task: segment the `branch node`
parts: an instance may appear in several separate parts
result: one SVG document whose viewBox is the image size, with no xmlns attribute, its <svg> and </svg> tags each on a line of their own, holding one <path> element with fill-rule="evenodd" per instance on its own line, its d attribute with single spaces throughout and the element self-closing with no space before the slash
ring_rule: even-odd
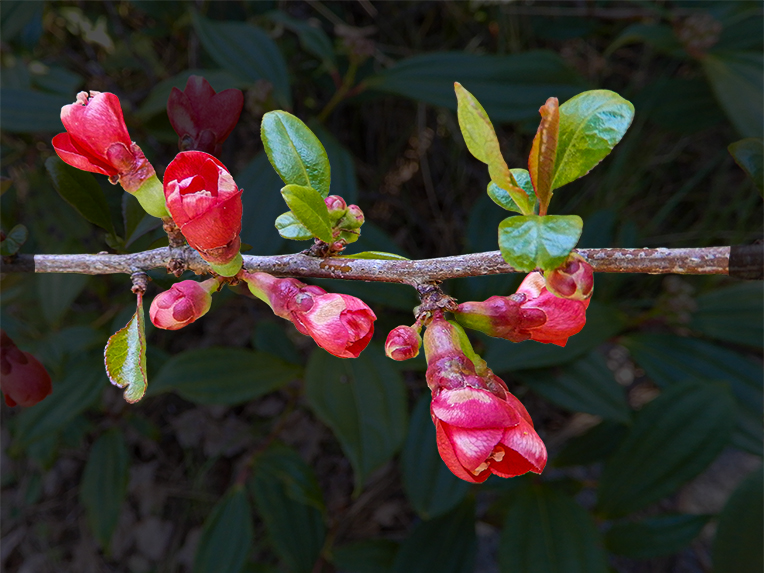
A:
<svg viewBox="0 0 764 573">
<path fill-rule="evenodd" d="M 143 270 L 134 271 L 131 275 L 132 287 L 131 289 L 134 294 L 138 295 L 138 294 L 142 295 L 146 292 L 148 285 L 149 277 Z"/>
<path fill-rule="evenodd" d="M 422 304 L 415 308 L 414 311 L 417 321 L 425 325 L 429 323 L 434 313 L 447 311 L 452 312 L 456 310 L 458 305 L 455 299 L 445 294 L 440 287 L 440 282 L 432 282 L 428 283 L 421 283 L 414 285 Z"/>
</svg>

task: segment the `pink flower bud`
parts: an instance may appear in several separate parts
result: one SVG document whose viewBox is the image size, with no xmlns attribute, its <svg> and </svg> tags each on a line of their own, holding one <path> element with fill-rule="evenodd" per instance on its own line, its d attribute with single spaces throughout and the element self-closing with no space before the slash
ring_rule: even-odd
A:
<svg viewBox="0 0 764 573">
<path fill-rule="evenodd" d="M 197 320 L 209 311 L 211 304 L 211 292 L 216 291 L 220 284 L 215 278 L 202 282 L 187 280 L 174 284 L 170 289 L 157 295 L 151 303 L 149 314 L 151 321 L 156 327 L 168 330 L 178 330 Z"/>
<path fill-rule="evenodd" d="M 339 221 L 337 225 L 340 229 L 347 230 L 354 230 L 359 228 L 363 225 L 365 218 L 361 209 L 356 205 L 349 205 L 343 218 Z"/>
<path fill-rule="evenodd" d="M 80 92 L 75 103 L 63 106 L 61 112 L 61 119 L 66 131 L 53 137 L 52 144 L 59 157 L 66 163 L 82 170 L 107 175 L 113 183 L 119 182 L 126 191 L 134 193 L 149 179 L 155 177 L 155 171 L 138 146 L 132 142 L 126 128 L 118 96 L 111 93 L 90 92 L 90 98 L 86 92 Z"/>
<path fill-rule="evenodd" d="M 422 343 L 422 339 L 417 328 L 405 325 L 401 325 L 391 330 L 387 337 L 385 345 L 385 352 L 388 357 L 397 361 L 402 361 L 414 358 L 419 354 L 420 347 Z"/>
<path fill-rule="evenodd" d="M 242 212 L 241 191 L 237 186 L 230 174 L 223 164 L 210 154 L 198 151 L 180 152 L 166 169 L 164 179 L 164 191 L 168 210 L 191 246 L 199 252 L 206 261 L 218 265 L 224 265 L 230 262 L 239 254 Z"/>
<path fill-rule="evenodd" d="M 325 198 L 325 203 L 329 212 L 329 216 L 332 223 L 335 223 L 344 216 L 347 210 L 347 205 L 345 201 L 341 196 L 335 195 L 330 195 Z"/>
<path fill-rule="evenodd" d="M 436 316 L 423 337 L 428 360 L 427 379 L 432 392 L 431 414 L 436 430 L 438 450 L 444 462 L 457 477 L 472 483 L 483 483 L 492 473 L 502 477 L 512 477 L 529 472 L 541 473 L 547 461 L 546 448 L 534 429 L 532 421 L 523 405 L 508 390 L 504 382 L 496 376 L 474 352 L 461 327 Z"/>
<path fill-rule="evenodd" d="M 181 151 L 196 150 L 219 156 L 223 142 L 227 139 L 237 123 L 241 113 L 244 101 L 243 93 L 237 89 L 229 89 L 216 93 L 207 80 L 200 76 L 192 75 L 188 78 L 185 90 L 181 92 L 178 88 L 173 88 L 167 102 L 167 113 L 173 128 L 179 136 L 179 147 Z"/>
<path fill-rule="evenodd" d="M 18 405 L 27 407 L 36 404 L 52 393 L 51 377 L 42 364 L 30 353 L 19 350 L 7 334 L 0 330 L 0 387 L 4 395 L 6 404 L 12 407 Z"/>
<path fill-rule="evenodd" d="M 591 297 L 593 290 L 593 270 L 583 257 L 573 252 L 564 265 L 552 271 L 546 271 L 544 275 L 548 291 L 561 298 L 583 301 Z"/>
</svg>

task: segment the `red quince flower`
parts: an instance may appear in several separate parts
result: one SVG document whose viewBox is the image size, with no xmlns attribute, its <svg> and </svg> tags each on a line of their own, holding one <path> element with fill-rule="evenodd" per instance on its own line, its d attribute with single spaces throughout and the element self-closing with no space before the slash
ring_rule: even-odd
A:
<svg viewBox="0 0 764 573">
<path fill-rule="evenodd" d="M 552 271 L 545 271 L 544 276 L 547 290 L 559 297 L 582 301 L 590 298 L 593 291 L 593 269 L 584 258 L 576 253 L 571 253 L 566 263 L 559 268 Z"/>
<path fill-rule="evenodd" d="M 36 404 L 52 393 L 51 378 L 44 366 L 30 353 L 21 351 L 4 331 L 0 330 L 0 387 L 4 395 L 6 404 L 12 407 L 18 405 L 27 407 Z"/>
<path fill-rule="evenodd" d="M 168 210 L 190 245 L 200 253 L 205 260 L 215 265 L 227 265 L 239 257 L 242 212 L 241 191 L 237 186 L 229 172 L 221 162 L 210 154 L 199 151 L 180 152 L 166 169 L 164 177 L 164 192 Z M 241 266 L 240 262 L 232 274 L 236 274 Z"/>
<path fill-rule="evenodd" d="M 184 92 L 174 87 L 171 92 L 167 105 L 167 113 L 173 128 L 179 136 L 179 147 L 181 151 L 196 150 L 219 156 L 223 143 L 228 137 L 237 123 L 243 107 L 244 99 L 242 92 L 237 89 L 229 89 L 216 93 L 206 79 L 200 76 L 192 75 L 188 79 Z"/>
<path fill-rule="evenodd" d="M 217 291 L 221 283 L 218 279 L 214 278 L 201 282 L 190 280 L 182 281 L 173 285 L 169 290 L 161 293 L 155 297 L 151 304 L 149 314 L 152 323 L 159 328 L 170 330 L 177 330 L 197 320 L 209 311 L 212 300 L 211 293 Z"/>
<path fill-rule="evenodd" d="M 414 326 L 401 325 L 391 330 L 387 337 L 385 345 L 385 352 L 388 357 L 397 361 L 402 361 L 414 358 L 419 354 L 422 339 L 419 333 L 421 327 L 418 323 Z"/>
</svg>

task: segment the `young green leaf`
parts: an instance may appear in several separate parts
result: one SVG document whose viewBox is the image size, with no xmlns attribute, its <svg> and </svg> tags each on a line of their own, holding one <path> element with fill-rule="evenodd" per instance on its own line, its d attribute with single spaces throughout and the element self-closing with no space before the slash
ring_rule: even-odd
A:
<svg viewBox="0 0 764 573">
<path fill-rule="evenodd" d="M 0 241 L 0 254 L 3 256 L 11 256 L 17 253 L 26 241 L 28 236 L 27 228 L 23 225 L 19 224 L 14 226 L 10 231 L 5 238 Z"/>
<path fill-rule="evenodd" d="M 321 195 L 312 187 L 290 184 L 282 188 L 281 193 L 290 209 L 300 223 L 316 237 L 325 242 L 329 243 L 333 242 L 332 228 L 327 207 Z"/>
<path fill-rule="evenodd" d="M 558 99 L 553 97 L 547 99 L 546 103 L 539 110 L 542 118 L 534 138 L 528 162 L 529 172 L 535 192 L 540 204 L 540 214 L 545 215 L 552 195 L 552 190 L 551 186 L 554 174 L 560 119 Z"/>
<path fill-rule="evenodd" d="M 280 215 L 275 222 L 275 226 L 279 233 L 284 238 L 294 240 L 309 240 L 313 238 L 313 234 L 299 221 L 291 211 L 288 211 Z"/>
<path fill-rule="evenodd" d="M 106 372 L 112 384 L 125 389 L 124 395 L 126 402 L 135 403 L 143 397 L 147 387 L 146 368 L 146 346 L 142 294 L 137 294 L 137 310 L 126 326 L 118 331 L 109 338 L 104 353 Z"/>
<path fill-rule="evenodd" d="M 563 263 L 577 243 L 583 228 L 583 220 L 575 215 L 562 215 L 549 216 L 528 215 L 509 217 L 499 224 L 499 247 L 505 261 L 519 271 L 529 272 L 539 267 L 547 271 L 556 268 Z"/>
<path fill-rule="evenodd" d="M 754 182 L 760 193 L 764 193 L 764 143 L 762 139 L 752 138 L 747 138 L 733 143 L 728 146 L 728 150 L 736 162 Z"/>
<path fill-rule="evenodd" d="M 634 106 L 616 93 L 608 90 L 592 90 L 581 93 L 562 104 L 559 109 L 559 130 L 554 175 L 551 190 L 556 189 L 586 174 L 605 158 L 621 139 L 630 125 L 634 115 Z"/>
<path fill-rule="evenodd" d="M 489 182 L 487 189 L 488 196 L 498 205 L 504 209 L 523 214 L 520 208 L 509 193 L 494 183 L 495 182 Z M 530 210 L 531 214 L 535 209 L 537 198 L 528 171 L 524 169 L 516 168 L 509 171 L 522 190 L 527 194 L 530 205 Z"/>
<path fill-rule="evenodd" d="M 261 124 L 261 138 L 270 163 L 285 183 L 313 188 L 324 198 L 329 195 L 330 183 L 330 166 L 326 152 L 319 139 L 300 119 L 284 111 L 270 111 L 263 116 Z"/>
</svg>

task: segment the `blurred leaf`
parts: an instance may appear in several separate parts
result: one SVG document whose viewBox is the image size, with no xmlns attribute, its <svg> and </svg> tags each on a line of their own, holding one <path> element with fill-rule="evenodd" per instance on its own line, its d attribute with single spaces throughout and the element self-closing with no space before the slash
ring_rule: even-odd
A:
<svg viewBox="0 0 764 573">
<path fill-rule="evenodd" d="M 325 128 L 318 122 L 312 123 L 311 128 L 322 143 L 326 151 L 331 168 L 331 185 L 330 194 L 338 195 L 344 198 L 349 205 L 357 202 L 359 193 L 354 159 L 349 150 L 345 147 Z"/>
<path fill-rule="evenodd" d="M 45 167 L 52 180 L 54 187 L 61 197 L 88 221 L 97 225 L 110 233 L 115 233 L 108 205 L 102 189 L 93 175 L 68 165 L 56 156 L 51 156 L 45 162 Z"/>
<path fill-rule="evenodd" d="M 349 360 L 337 358 L 320 349 L 315 349 L 308 362 L 305 378 L 305 396 L 310 407 L 320 419 L 332 429 L 354 469 L 356 486 L 354 491 L 359 492 L 369 474 L 388 461 L 399 449 L 404 439 L 407 425 L 407 410 L 404 384 L 399 372 L 376 345 L 372 344 L 356 359 Z"/>
<path fill-rule="evenodd" d="M 312 470 L 299 457 L 294 451 L 282 446 L 278 446 L 267 451 L 256 462 L 253 475 L 248 484 L 250 493 L 253 497 L 259 513 L 265 524 L 269 538 L 276 552 L 292 573 L 309 573 L 313 570 L 326 538 L 326 528 L 324 524 L 322 494 Z"/>
<path fill-rule="evenodd" d="M 332 258 L 347 259 L 383 260 L 409 260 L 408 258 L 392 253 L 377 251 L 366 251 L 347 255 L 341 255 L 335 256 Z"/>
<path fill-rule="evenodd" d="M 6 43 L 14 39 L 32 22 L 36 19 L 42 19 L 44 4 L 42 1 L 17 0 L 3 0 L 2 12 L 0 10 L 0 34 Z M 3 122 L 3 129 L 7 129 L 4 120 Z M 3 106 L 5 106 L 5 102 L 3 98 Z"/>
<path fill-rule="evenodd" d="M 312 187 L 324 198 L 329 195 L 331 174 L 329 161 L 324 147 L 316 136 L 300 119 L 284 111 L 271 111 L 263 116 L 261 124 L 261 137 L 268 159 L 285 184 Z"/>
<path fill-rule="evenodd" d="M 718 526 L 713 546 L 713 563 L 715 573 L 758 573 L 764 569 L 764 553 L 761 541 L 764 536 L 763 524 L 764 520 L 762 486 L 764 476 L 761 466 L 743 480 L 728 500 L 718 519 Z"/>
<path fill-rule="evenodd" d="M 330 39 L 320 26 L 313 26 L 309 22 L 293 18 L 281 11 L 275 10 L 268 13 L 268 17 L 274 22 L 283 24 L 286 28 L 295 33 L 298 37 L 303 48 L 309 53 L 317 57 L 324 65 L 327 69 L 332 70 L 337 68 L 336 58 L 333 45 Z"/>
<path fill-rule="evenodd" d="M 47 366 L 58 369 L 66 356 L 78 357 L 86 351 L 102 344 L 103 338 L 103 333 L 87 325 L 66 326 L 59 330 L 47 332 L 45 337 L 38 342 L 34 349 L 34 354 Z"/>
<path fill-rule="evenodd" d="M 36 278 L 40 308 L 45 319 L 50 325 L 58 324 L 67 311 L 71 309 L 72 304 L 86 286 L 89 277 L 85 275 L 74 274 L 40 273 Z"/>
<path fill-rule="evenodd" d="M 477 550 L 477 542 L 475 532 L 475 508 L 473 500 L 466 500 L 449 513 L 436 518 L 418 523 L 407 537 L 402 541 L 390 573 L 430 573 L 436 571 L 440 573 L 471 573 L 474 569 Z"/>
<path fill-rule="evenodd" d="M 604 419 L 628 424 L 632 420 L 624 389 L 616 381 L 614 375 L 607 366 L 600 352 L 594 351 L 567 365 L 558 372 L 548 372 L 528 371 L 520 376 L 521 380 L 543 397 L 563 408 L 575 412 L 585 412 L 599 416 Z"/>
<path fill-rule="evenodd" d="M 585 175 L 605 158 L 626 133 L 634 117 L 634 106 L 615 92 L 607 90 L 590 90 L 573 97 L 559 107 L 559 133 L 552 189 L 557 189 Z"/>
<path fill-rule="evenodd" d="M 275 221 L 275 226 L 280 236 L 286 239 L 302 241 L 303 240 L 310 240 L 314 237 L 313 233 L 304 226 L 297 218 L 291 210 L 278 216 Z"/>
<path fill-rule="evenodd" d="M 732 398 L 723 386 L 707 383 L 681 383 L 671 387 L 637 413 L 630 433 L 604 465 L 599 491 L 599 507 L 604 514 L 614 517 L 626 515 L 660 499 L 669 494 L 704 470 L 716 457 L 727 444 L 734 424 L 735 410 Z"/>
<path fill-rule="evenodd" d="M 129 473 L 129 463 L 130 457 L 123 436 L 118 429 L 112 428 L 100 436 L 91 447 L 80 485 L 80 499 L 85 509 L 90 529 L 102 548 L 107 548 L 118 523 L 123 504 L 126 498 Z"/>
<path fill-rule="evenodd" d="M 527 215 L 507 217 L 499 226 L 499 247 L 505 261 L 519 271 L 529 272 L 538 267 L 548 270 L 554 269 L 562 264 L 575 246 L 582 232 L 583 222 L 577 215 L 550 215 L 546 216 Z"/>
<path fill-rule="evenodd" d="M 63 106 L 72 103 L 72 98 L 56 94 L 52 94 L 24 89 L 2 88 L 0 92 L 0 99 L 2 103 L 0 110 L 0 121 L 3 131 L 11 133 L 39 133 L 60 132 L 64 130 L 60 117 L 60 111 Z"/>
<path fill-rule="evenodd" d="M 269 354 L 238 348 L 206 348 L 189 350 L 175 355 L 166 362 L 157 375 L 149 391 L 149 395 L 156 395 L 163 392 L 175 391 L 187 400 L 202 404 L 222 404 L 231 405 L 247 402 L 280 388 L 300 375 L 301 369 Z"/>
<path fill-rule="evenodd" d="M 31 80 L 34 86 L 38 87 L 46 91 L 72 98 L 78 89 L 85 82 L 83 77 L 65 68 L 57 66 L 44 66 L 39 71 L 35 68 L 31 75 Z"/>
<path fill-rule="evenodd" d="M 257 324 L 252 340 L 254 348 L 261 352 L 275 356 L 289 363 L 297 365 L 301 365 L 303 361 L 301 356 L 294 343 L 290 340 L 285 331 L 281 326 L 271 322 L 262 321 Z"/>
<path fill-rule="evenodd" d="M 635 107 L 641 114 L 646 113 L 653 122 L 662 128 L 685 134 L 693 134 L 701 130 L 714 126 L 726 118 L 715 97 L 707 81 L 703 78 L 658 78 L 647 85 L 633 98 Z"/>
<path fill-rule="evenodd" d="M 194 11 L 193 22 L 203 47 L 216 63 L 228 71 L 251 82 L 261 79 L 269 81 L 273 86 L 274 97 L 280 105 L 290 109 L 292 104 L 288 73 L 286 63 L 278 47 L 262 29 L 242 22 L 208 20 Z"/>
<path fill-rule="evenodd" d="M 26 241 L 28 237 L 28 229 L 23 225 L 19 224 L 14 226 L 8 233 L 4 239 L 0 241 L 0 254 L 3 256 L 11 256 L 17 253 Z"/>
<path fill-rule="evenodd" d="M 669 55 L 680 58 L 688 58 L 688 57 L 675 34 L 671 26 L 667 24 L 646 24 L 638 23 L 627 26 L 619 35 L 608 47 L 603 55 L 607 57 L 622 46 L 634 43 L 647 43 L 657 51 Z"/>
<path fill-rule="evenodd" d="M 737 428 L 733 436 L 733 445 L 757 455 L 762 455 L 762 408 L 764 377 L 760 364 L 740 354 L 704 341 L 665 334 L 637 334 L 625 338 L 621 341 L 629 350 L 634 359 L 654 382 L 664 387 L 678 382 L 704 380 L 728 382 L 737 403 Z"/>
<path fill-rule="evenodd" d="M 109 338 L 104 353 L 106 372 L 112 384 L 125 389 L 124 397 L 127 402 L 134 403 L 140 400 L 146 391 L 147 383 L 146 352 L 146 344 L 142 295 L 137 296 L 137 309 L 127 325 Z"/>
<path fill-rule="evenodd" d="M 316 237 L 327 243 L 333 243 L 332 227 L 327 207 L 321 195 L 314 188 L 291 184 L 282 187 L 281 193 L 290 210 L 300 222 L 306 228 Z"/>
<path fill-rule="evenodd" d="M 624 320 L 615 309 L 593 302 L 587 310 L 587 322 L 581 332 L 571 337 L 565 347 L 531 341 L 516 343 L 494 338 L 490 339 L 487 352 L 484 357 L 494 371 L 499 373 L 519 370 L 541 368 L 564 364 L 586 353 L 617 334 L 624 327 Z"/>
<path fill-rule="evenodd" d="M 254 533 L 250 505 L 244 487 L 235 484 L 215 506 L 205 520 L 194 559 L 193 573 L 240 573 L 247 559 L 254 541 Z"/>
<path fill-rule="evenodd" d="M 764 55 L 756 52 L 720 52 L 713 54 L 708 54 L 701 59 L 704 70 L 718 100 L 733 125 L 743 137 L 761 138 L 764 124 L 764 110 L 761 105 L 751 103 L 764 100 L 764 79 L 761 72 L 764 67 Z"/>
<path fill-rule="evenodd" d="M 430 401 L 429 396 L 423 395 L 418 401 L 412 413 L 405 444 L 401 456 L 401 470 L 404 488 L 409 499 L 416 512 L 425 520 L 442 515 L 451 510 L 463 500 L 470 488 L 470 484 L 454 476 L 441 459 L 436 444 L 436 433 L 429 411 Z"/>
<path fill-rule="evenodd" d="M 365 79 L 364 84 L 375 90 L 396 94 L 454 110 L 458 109 L 453 93 L 453 82 L 457 80 L 470 88 L 471 93 L 479 100 L 493 121 L 501 123 L 537 117 L 539 106 L 553 93 L 563 100 L 585 89 L 585 81 L 552 51 L 530 51 L 524 53 L 505 56 L 479 55 L 457 52 L 438 52 L 416 56 L 402 60 L 380 74 Z"/>
<path fill-rule="evenodd" d="M 502 530 L 498 554 L 499 568 L 502 573 L 546 573 L 550 572 L 579 573 L 607 573 L 607 562 L 600 535 L 590 515 L 569 496 L 548 486 L 542 485 L 534 485 L 520 489 L 515 493 Z"/>
<path fill-rule="evenodd" d="M 688 326 L 714 339 L 746 345 L 756 348 L 764 347 L 764 326 L 757 318 L 764 315 L 764 290 L 762 281 L 751 281 L 736 284 L 707 293 L 696 298 L 697 308 L 693 313 L 691 321 Z"/>
<path fill-rule="evenodd" d="M 367 539 L 343 545 L 333 548 L 333 562 L 340 571 L 351 573 L 390 573 L 399 545 L 396 541 L 384 539 Z"/>
<path fill-rule="evenodd" d="M 690 515 L 679 514 L 654 517 L 635 522 L 615 523 L 605 534 L 605 542 L 608 550 L 615 554 L 638 559 L 647 559 L 677 553 L 699 535 L 704 526 L 708 523 L 710 516 L 704 515 Z"/>
<path fill-rule="evenodd" d="M 748 138 L 733 143 L 728 146 L 728 150 L 736 162 L 754 182 L 760 193 L 764 193 L 764 143 L 762 139 Z"/>
<path fill-rule="evenodd" d="M 283 240 L 273 228 L 271 223 L 279 216 L 283 209 L 283 202 L 279 192 L 282 186 L 282 182 L 278 176 L 269 166 L 268 159 L 265 153 L 258 153 L 246 167 L 239 173 L 235 179 L 237 183 L 244 191 L 242 196 L 243 208 L 241 240 L 249 244 L 254 248 L 248 254 L 259 255 L 269 255 L 276 254 L 284 244 Z"/>
<path fill-rule="evenodd" d="M 581 435 L 574 437 L 567 442 L 553 460 L 555 466 L 560 467 L 578 465 L 587 465 L 605 459 L 613 453 L 628 433 L 628 427 L 620 423 L 609 421 L 603 421 Z"/>
</svg>

